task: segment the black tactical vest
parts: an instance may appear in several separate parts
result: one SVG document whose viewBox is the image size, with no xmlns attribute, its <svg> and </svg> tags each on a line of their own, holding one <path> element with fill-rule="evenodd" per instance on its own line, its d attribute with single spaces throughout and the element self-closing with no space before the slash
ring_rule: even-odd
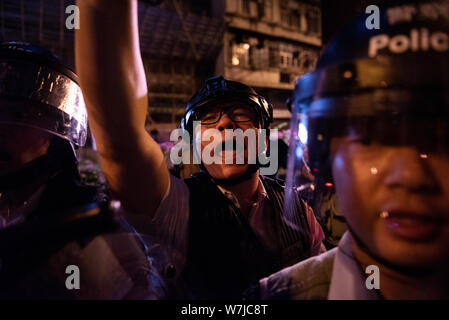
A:
<svg viewBox="0 0 449 320">
<path fill-rule="evenodd" d="M 190 190 L 189 242 L 186 264 L 181 276 L 182 282 L 189 293 L 187 298 L 198 299 L 241 299 L 245 289 L 258 280 L 283 268 L 310 257 L 310 232 L 303 202 L 298 200 L 297 210 L 298 218 L 295 226 L 285 223 L 282 217 L 283 210 L 284 188 L 279 181 L 263 177 L 261 178 L 269 198 L 272 202 L 275 229 L 281 239 L 282 249 L 277 255 L 270 254 L 262 245 L 243 214 L 218 188 L 214 182 L 204 173 L 198 173 L 185 181 Z"/>
</svg>

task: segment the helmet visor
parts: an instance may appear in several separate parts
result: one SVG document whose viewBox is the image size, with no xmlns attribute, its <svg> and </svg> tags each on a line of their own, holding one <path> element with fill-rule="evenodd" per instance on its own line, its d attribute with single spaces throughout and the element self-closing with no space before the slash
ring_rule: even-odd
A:
<svg viewBox="0 0 449 320">
<path fill-rule="evenodd" d="M 44 130 L 63 138 L 79 146 L 84 146 L 87 134 L 87 115 L 81 90 L 77 83 L 70 78 L 49 68 L 31 63 L 16 61 L 5 61 L 0 63 L 0 122 L 13 124 L 26 125 Z"/>
</svg>

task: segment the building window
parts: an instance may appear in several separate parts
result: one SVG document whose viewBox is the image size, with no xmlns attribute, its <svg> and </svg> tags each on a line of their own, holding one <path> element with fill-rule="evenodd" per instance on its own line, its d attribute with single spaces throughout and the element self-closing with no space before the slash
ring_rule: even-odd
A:
<svg viewBox="0 0 449 320">
<path fill-rule="evenodd" d="M 299 10 L 293 10 L 295 11 L 291 11 L 289 15 L 289 25 L 290 27 L 299 28 L 300 26 L 300 14 Z"/>
<path fill-rule="evenodd" d="M 249 67 L 250 61 L 249 51 L 250 47 L 248 43 L 242 43 L 238 44 L 233 42 L 232 47 L 232 54 L 231 63 L 233 66 L 248 67 Z"/>
<path fill-rule="evenodd" d="M 273 0 L 265 0 L 264 3 L 264 18 L 270 21 L 274 20 L 273 19 Z"/>
<path fill-rule="evenodd" d="M 250 15 L 250 4 L 251 0 L 241 0 L 242 2 L 242 10 L 243 14 L 248 15 Z"/>
<path fill-rule="evenodd" d="M 281 24 L 286 25 L 288 25 L 289 17 L 289 10 L 285 8 L 281 8 L 280 11 Z"/>
<path fill-rule="evenodd" d="M 259 18 L 261 19 L 265 17 L 265 1 L 263 0 L 258 0 L 257 3 L 257 13 Z"/>
<path fill-rule="evenodd" d="M 293 57 L 292 53 L 288 52 L 282 51 L 280 53 L 280 67 L 283 68 L 288 68 L 293 66 Z"/>
<path fill-rule="evenodd" d="M 283 83 L 290 83 L 291 81 L 291 77 L 289 73 L 287 73 L 281 72 L 280 75 L 280 82 Z"/>
<path fill-rule="evenodd" d="M 284 1 L 286 2 L 281 2 L 280 6 L 281 24 L 282 24 L 291 28 L 294 28 L 299 29 L 301 25 L 301 13 L 299 3 L 296 1 Z"/>
<path fill-rule="evenodd" d="M 272 68 L 277 68 L 279 65 L 279 51 L 277 48 L 273 47 L 269 47 L 269 67 Z"/>
<path fill-rule="evenodd" d="M 299 51 L 294 51 L 293 54 L 293 66 L 295 67 L 299 67 L 299 53 L 300 55 Z"/>
<path fill-rule="evenodd" d="M 320 15 L 317 9 L 309 9 L 307 12 L 306 16 L 307 18 L 308 32 L 313 33 L 319 34 L 320 32 Z"/>
</svg>

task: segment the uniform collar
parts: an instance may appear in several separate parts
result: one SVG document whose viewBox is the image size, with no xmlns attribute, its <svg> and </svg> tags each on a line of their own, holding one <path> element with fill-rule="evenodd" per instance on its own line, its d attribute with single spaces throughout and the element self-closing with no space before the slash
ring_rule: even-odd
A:
<svg viewBox="0 0 449 320">
<path fill-rule="evenodd" d="M 266 199 L 268 199 L 268 195 L 264 186 L 261 180 L 260 175 L 258 179 L 257 199 L 255 203 L 255 204 L 260 203 Z M 230 200 L 234 203 L 233 204 L 240 208 L 240 206 L 237 198 L 233 192 L 227 190 L 221 186 L 217 185 L 219 189 L 223 194 L 225 196 Z"/>
<path fill-rule="evenodd" d="M 379 296 L 376 289 L 368 290 L 365 285 L 366 279 L 360 266 L 353 254 L 351 246 L 351 237 L 349 232 L 346 232 L 340 241 L 336 254 L 334 262 L 328 298 L 330 300 L 378 300 Z"/>
</svg>

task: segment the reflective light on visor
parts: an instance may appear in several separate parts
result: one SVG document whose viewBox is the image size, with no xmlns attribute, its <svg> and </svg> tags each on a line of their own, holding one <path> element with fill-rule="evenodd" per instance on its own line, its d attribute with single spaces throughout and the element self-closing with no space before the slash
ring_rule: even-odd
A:
<svg viewBox="0 0 449 320">
<path fill-rule="evenodd" d="M 301 123 L 303 122 L 299 123 L 298 132 L 298 136 L 302 144 L 307 144 L 308 138 L 308 133 L 307 129 L 304 124 L 305 123 Z"/>
<path fill-rule="evenodd" d="M 300 146 L 298 146 L 296 150 L 296 155 L 298 159 L 302 159 L 304 154 L 303 148 Z"/>
</svg>

